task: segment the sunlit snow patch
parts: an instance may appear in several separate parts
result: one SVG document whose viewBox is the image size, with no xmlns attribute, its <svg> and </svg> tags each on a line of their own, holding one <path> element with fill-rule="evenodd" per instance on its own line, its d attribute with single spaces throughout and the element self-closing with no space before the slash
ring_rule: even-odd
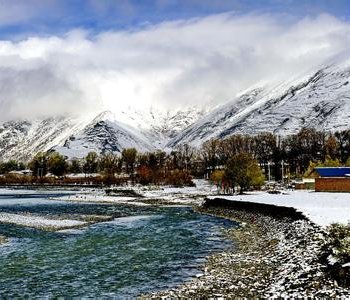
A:
<svg viewBox="0 0 350 300">
<path fill-rule="evenodd" d="M 30 227 L 39 229 L 50 230 L 56 230 L 72 228 L 83 226 L 89 224 L 86 222 L 76 220 L 62 219 L 49 219 L 44 217 L 38 216 L 26 215 L 6 213 L 1 212 L 0 215 L 0 222 L 3 223 L 13 224 L 21 226 Z"/>
</svg>

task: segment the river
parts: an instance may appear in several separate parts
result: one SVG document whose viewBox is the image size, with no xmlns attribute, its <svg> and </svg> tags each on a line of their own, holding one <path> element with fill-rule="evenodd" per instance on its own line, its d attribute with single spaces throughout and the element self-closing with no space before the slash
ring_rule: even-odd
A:
<svg viewBox="0 0 350 300">
<path fill-rule="evenodd" d="M 80 203 L 47 200 L 49 196 L 58 197 L 67 193 L 54 191 L 43 193 L 30 192 L 23 193 L 7 190 L 5 194 L 0 191 L 0 212 L 17 213 L 28 213 L 47 217 L 51 215 L 69 217 L 92 214 L 114 216 L 113 221 L 98 223 L 82 228 L 51 232 L 20 226 L 0 223 L 0 234 L 9 237 L 9 243 L 0 246 L 0 297 L 105 297 L 121 298 L 132 297 L 149 292 L 173 287 L 180 284 L 201 272 L 200 268 L 205 261 L 205 257 L 215 252 L 235 246 L 222 236 L 222 229 L 237 225 L 231 221 L 199 214 L 188 207 L 164 207 L 155 206 L 139 207 L 127 205 Z"/>
</svg>

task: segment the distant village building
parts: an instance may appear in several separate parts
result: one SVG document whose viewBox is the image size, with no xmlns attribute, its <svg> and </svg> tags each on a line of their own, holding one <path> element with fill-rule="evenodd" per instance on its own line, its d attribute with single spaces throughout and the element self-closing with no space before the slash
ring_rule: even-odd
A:
<svg viewBox="0 0 350 300">
<path fill-rule="evenodd" d="M 299 180 L 296 180 L 294 183 L 295 189 L 300 190 L 315 190 L 315 178 L 303 178 Z"/>
<path fill-rule="evenodd" d="M 317 167 L 315 169 L 317 173 L 321 176 L 315 179 L 315 192 L 350 192 L 350 167 Z"/>
</svg>

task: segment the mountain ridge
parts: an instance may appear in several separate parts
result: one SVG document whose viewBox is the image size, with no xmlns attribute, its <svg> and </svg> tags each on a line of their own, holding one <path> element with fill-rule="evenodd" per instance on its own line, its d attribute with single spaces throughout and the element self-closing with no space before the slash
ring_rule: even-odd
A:
<svg viewBox="0 0 350 300">
<path fill-rule="evenodd" d="M 350 69 L 348 65 L 341 68 L 335 65 L 325 67 L 315 72 L 306 79 L 297 80 L 288 87 L 284 84 L 273 88 L 255 88 L 216 110 L 212 111 L 209 115 L 188 127 L 166 146 L 174 147 L 182 143 L 187 143 L 197 146 L 211 138 L 223 138 L 236 133 L 256 134 L 262 132 L 271 132 L 282 135 L 294 133 L 304 127 L 314 127 L 320 130 L 332 131 L 345 129 L 350 127 Z"/>
<path fill-rule="evenodd" d="M 211 110 L 198 107 L 187 107 L 183 109 L 163 112 L 154 108 L 147 111 L 138 111 L 131 108 L 114 113 L 106 111 L 83 117 L 54 117 L 38 120 L 17 120 L 0 123 L 0 159 L 5 160 L 13 158 L 27 161 L 38 151 L 55 150 L 69 157 L 82 157 L 91 151 L 120 153 L 124 148 L 133 147 L 140 151 L 153 151 L 157 149 L 170 150 L 182 144 L 188 144 L 198 147 L 204 142 L 212 138 L 224 138 L 236 133 L 255 134 L 262 132 L 271 132 L 281 135 L 294 133 L 304 127 L 314 127 L 320 130 L 332 131 L 350 128 L 350 61 L 343 59 L 292 79 L 275 84 L 270 83 L 258 84 L 242 93 L 225 104 Z"/>
</svg>

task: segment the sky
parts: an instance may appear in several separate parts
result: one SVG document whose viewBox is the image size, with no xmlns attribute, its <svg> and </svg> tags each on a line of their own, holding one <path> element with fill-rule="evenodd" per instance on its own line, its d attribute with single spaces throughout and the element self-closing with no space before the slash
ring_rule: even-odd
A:
<svg viewBox="0 0 350 300">
<path fill-rule="evenodd" d="M 167 110 L 191 106 L 208 107 L 216 106 L 231 100 L 242 91 L 251 87 L 286 80 L 306 74 L 340 54 L 349 53 L 350 37 L 350 2 L 345 0 L 182 0 L 0 0 L 0 121 L 21 118 L 32 118 L 93 111 L 110 110 L 117 112 L 123 109 L 145 109 L 152 107 Z"/>
</svg>

